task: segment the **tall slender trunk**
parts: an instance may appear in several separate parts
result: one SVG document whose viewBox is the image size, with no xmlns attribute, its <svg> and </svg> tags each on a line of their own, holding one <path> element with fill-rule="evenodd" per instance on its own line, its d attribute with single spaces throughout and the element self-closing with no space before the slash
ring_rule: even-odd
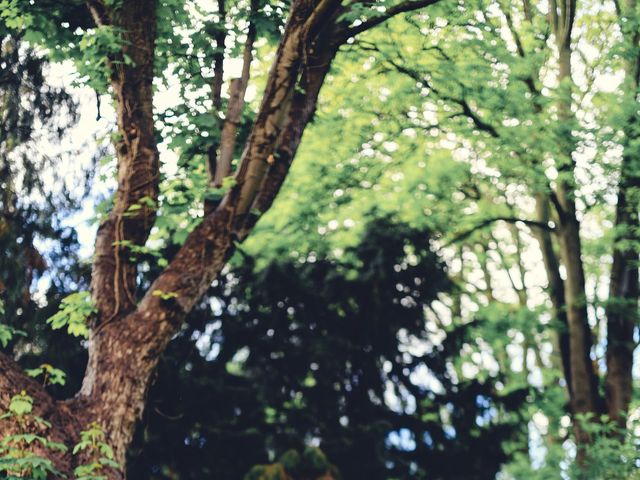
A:
<svg viewBox="0 0 640 480">
<path fill-rule="evenodd" d="M 640 186 L 640 177 L 635 173 L 638 157 L 625 154 L 622 162 L 621 177 L 617 200 L 615 225 L 619 230 L 614 248 L 613 261 L 610 276 L 610 284 L 609 297 L 606 310 L 607 318 L 607 343 L 606 362 L 607 366 L 606 389 L 608 412 L 611 419 L 624 426 L 632 394 L 633 381 L 632 377 L 633 353 L 636 345 L 633 336 L 638 316 L 638 300 L 640 295 L 638 265 L 639 258 L 637 245 L 639 224 L 638 219 L 638 194 L 637 190 Z"/>
<path fill-rule="evenodd" d="M 610 280 L 609 298 L 606 310 L 607 317 L 606 388 L 608 415 L 621 426 L 625 426 L 627 413 L 631 399 L 633 384 L 632 374 L 633 360 L 633 352 L 636 346 L 633 336 L 638 317 L 638 303 L 640 291 L 638 265 L 639 261 L 640 223 L 638 217 L 638 208 L 640 204 L 640 149 L 636 146 L 640 138 L 638 113 L 635 108 L 623 129 L 624 137 L 623 150 L 615 218 L 616 231 Z M 636 105 L 638 96 L 638 76 L 640 72 L 640 54 L 637 47 L 640 34 L 635 20 L 636 0 L 627 0 L 624 5 L 626 10 L 620 13 L 624 15 L 630 15 L 634 21 L 621 23 L 629 54 L 625 69 L 625 88 L 629 104 Z M 632 31 L 624 31 L 630 24 Z"/>
<path fill-rule="evenodd" d="M 557 130 L 558 147 L 556 160 L 558 175 L 556 194 L 559 223 L 558 228 L 560 253 L 566 276 L 564 289 L 569 340 L 569 357 L 571 381 L 570 388 L 570 402 L 573 415 L 592 413 L 598 414 L 602 412 L 602 403 L 598 390 L 598 378 L 591 358 L 592 336 L 588 321 L 585 281 L 580 233 L 580 224 L 577 214 L 575 202 L 576 189 L 574 172 L 575 164 L 573 157 L 576 142 L 573 132 L 577 125 L 572 110 L 572 100 L 571 93 L 573 86 L 571 58 L 571 35 L 575 12 L 575 0 L 550 1 L 551 19 L 558 51 L 558 98 L 556 104 L 558 121 Z M 591 437 L 576 418 L 574 422 L 574 431 L 578 450 L 577 455 L 578 463 L 582 463 L 585 455 L 584 446 L 590 444 Z"/>
<path fill-rule="evenodd" d="M 547 290 L 552 306 L 552 314 L 557 327 L 553 331 L 556 337 L 555 341 L 560 360 L 559 365 L 562 369 L 569 398 L 571 398 L 571 387 L 572 383 L 571 376 L 570 346 L 568 324 L 566 308 L 564 283 L 561 276 L 559 262 L 554 247 L 552 235 L 548 230 L 537 228 L 533 233 L 539 245 L 548 282 Z M 536 220 L 547 225 L 550 220 L 550 214 L 549 201 L 546 195 L 539 194 L 535 196 L 536 206 Z"/>
</svg>

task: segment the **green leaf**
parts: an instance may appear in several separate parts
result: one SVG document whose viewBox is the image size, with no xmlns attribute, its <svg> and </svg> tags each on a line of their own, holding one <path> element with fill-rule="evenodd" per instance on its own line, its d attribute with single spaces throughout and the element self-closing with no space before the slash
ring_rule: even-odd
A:
<svg viewBox="0 0 640 480">
<path fill-rule="evenodd" d="M 89 292 L 83 291 L 69 295 L 62 300 L 59 311 L 47 320 L 47 323 L 51 325 L 54 330 L 67 327 L 67 332 L 74 336 L 87 338 L 89 333 L 87 325 L 87 321 L 90 316 L 97 312 L 94 306 Z"/>
</svg>

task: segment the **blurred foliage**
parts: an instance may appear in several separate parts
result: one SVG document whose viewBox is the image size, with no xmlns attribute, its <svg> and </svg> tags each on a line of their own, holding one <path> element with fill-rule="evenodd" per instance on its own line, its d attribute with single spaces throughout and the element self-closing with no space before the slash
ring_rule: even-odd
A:
<svg viewBox="0 0 640 480">
<path fill-rule="evenodd" d="M 91 177 L 90 173 L 77 169 L 66 168 L 67 173 L 80 174 L 73 178 L 65 176 L 61 165 L 68 164 L 69 154 L 62 141 L 78 118 L 76 102 L 68 91 L 47 82 L 49 59 L 36 47 L 26 42 L 24 31 L 11 27 L 10 22 L 0 19 L 0 252 L 0 300 L 3 306 L 0 313 L 0 345 L 18 356 L 25 367 L 37 368 L 54 357 L 56 365 L 65 370 L 85 356 L 84 348 L 64 334 L 51 334 L 45 320 L 55 312 L 62 298 L 85 282 L 87 268 L 78 258 L 79 245 L 76 233 L 65 221 L 70 214 L 77 210 L 87 191 L 86 186 Z M 81 372 L 75 372 L 68 386 L 56 385 L 55 391 L 69 393 L 80 384 Z M 46 145 L 51 151 L 43 151 Z"/>
<path fill-rule="evenodd" d="M 339 480 L 340 477 L 336 469 L 327 460 L 323 452 L 316 448 L 310 447 L 306 447 L 301 455 L 295 450 L 290 450 L 284 453 L 277 463 L 269 465 L 254 466 L 244 478 L 244 480 Z"/>
<path fill-rule="evenodd" d="M 521 438 L 518 410 L 526 395 L 526 388 L 503 393 L 495 386 L 501 374 L 479 380 L 465 380 L 452 365 L 465 344 L 471 343 L 471 326 L 456 322 L 445 328 L 435 316 L 426 326 L 423 313 L 451 286 L 442 263 L 430 249 L 428 232 L 384 219 L 372 219 L 359 244 L 346 250 L 342 261 L 310 256 L 305 262 L 289 259 L 273 259 L 271 264 L 258 270 L 248 256 L 222 279 L 211 293 L 216 313 L 212 320 L 205 310 L 194 313 L 188 327 L 170 346 L 150 395 L 149 409 L 130 459 L 130 475 L 139 478 L 201 478 L 206 475 L 238 479 L 249 464 L 260 463 L 292 449 L 303 449 L 306 441 L 313 439 L 345 478 L 483 478 L 487 472 L 496 472 L 507 457 L 497 445 L 506 440 Z"/>
</svg>

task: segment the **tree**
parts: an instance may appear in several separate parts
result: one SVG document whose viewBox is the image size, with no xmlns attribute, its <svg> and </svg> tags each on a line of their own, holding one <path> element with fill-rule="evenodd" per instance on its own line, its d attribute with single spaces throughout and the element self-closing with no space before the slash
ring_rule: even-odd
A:
<svg viewBox="0 0 640 480">
<path fill-rule="evenodd" d="M 40 386 L 22 373 L 7 355 L 0 355 L 0 408 L 8 411 L 11 400 L 24 391 L 33 401 L 33 413 L 49 422 L 48 438 L 70 448 L 81 440 L 79 433 L 91 423 L 100 426 L 120 468 L 108 472 L 109 478 L 122 478 L 125 453 L 144 408 L 146 392 L 160 356 L 177 329 L 223 267 L 238 241 L 245 239 L 260 215 L 270 207 L 288 172 L 307 124 L 311 121 L 321 87 L 339 48 L 355 36 L 394 16 L 430 5 L 435 0 L 417 0 L 390 5 L 382 11 L 368 11 L 357 3 L 346 7 L 335 1 L 292 2 L 258 112 L 253 123 L 230 188 L 202 218 L 164 270 L 144 292 L 137 293 L 137 265 L 127 251 L 145 245 L 157 217 L 160 182 L 160 165 L 153 114 L 153 89 L 155 53 L 162 32 L 157 13 L 162 6 L 153 0 L 112 2 L 89 0 L 87 4 L 103 43 L 98 45 L 102 58 L 92 58 L 96 65 L 105 65 L 117 111 L 117 191 L 110 212 L 98 229 L 91 283 L 92 311 L 89 324 L 89 360 L 81 390 L 68 401 L 57 402 Z M 52 28 L 51 15 L 44 17 L 37 7 L 9 1 L 4 17 L 37 39 L 39 27 Z M 58 450 L 47 452 L 57 469 L 69 475 L 74 467 L 92 459 L 89 453 L 81 448 L 76 456 Z M 230 133 L 222 136 L 215 168 L 227 173 Z M 253 28 L 258 29 L 257 17 L 248 16 L 247 53 L 252 49 Z M 227 119 L 233 119 L 239 106 L 230 104 Z M 213 165 L 209 162 L 210 183 L 217 185 Z M 246 73 L 237 84 L 240 99 Z M 2 434 L 6 436 L 13 432 L 4 422 Z M 245 71 L 249 70 L 250 54 L 245 57 Z M 40 30 L 40 39 L 53 32 Z M 212 95 L 217 96 L 218 78 Z M 219 9 L 220 23 L 225 10 Z"/>
</svg>

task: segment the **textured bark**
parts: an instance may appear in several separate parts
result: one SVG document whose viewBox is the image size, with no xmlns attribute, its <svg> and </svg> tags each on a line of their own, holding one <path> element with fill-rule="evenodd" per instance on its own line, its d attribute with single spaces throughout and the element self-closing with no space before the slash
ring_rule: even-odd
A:
<svg viewBox="0 0 640 480">
<path fill-rule="evenodd" d="M 569 398 L 572 398 L 572 385 L 570 347 L 570 339 L 565 298 L 565 285 L 560 273 L 560 265 L 554 247 L 554 238 L 550 230 L 546 228 L 533 228 L 532 231 L 538 243 L 542 256 L 548 283 L 547 292 L 551 301 L 553 316 L 557 323 L 558 327 L 555 333 L 557 337 L 555 349 L 560 353 L 560 362 L 556 362 L 563 373 Z M 570 78 L 570 35 L 572 10 L 576 7 L 569 2 L 565 2 L 558 13 L 559 5 L 555 2 L 551 2 L 550 20 L 555 31 L 557 42 L 565 44 L 564 52 L 560 60 L 561 70 L 559 77 Z M 540 225 L 548 225 L 551 219 L 549 204 L 550 200 L 549 196 L 538 192 L 535 196 L 536 212 L 536 222 Z M 524 59 L 528 57 L 523 45 L 520 34 L 516 28 L 508 8 L 502 8 L 507 25 L 514 39 L 518 55 Z M 537 86 L 533 75 L 523 79 L 533 99 L 532 108 L 534 113 L 541 114 L 543 110 L 541 104 L 542 95 Z M 522 2 L 524 17 L 527 23 L 533 24 L 534 16 L 531 5 L 528 0 Z M 563 33 L 557 14 L 563 15 L 565 29 L 569 29 L 568 33 Z M 561 106 L 562 116 L 566 117 L 568 113 L 566 106 Z M 569 157 L 572 149 L 567 149 Z M 539 70 L 536 75 L 541 75 Z M 552 193 L 551 198 L 556 194 Z"/>
<path fill-rule="evenodd" d="M 601 413 L 601 402 L 597 388 L 597 378 L 590 355 L 592 343 L 591 332 L 588 322 L 585 292 L 585 281 L 581 255 L 581 245 L 579 229 L 579 224 L 574 212 L 566 214 L 559 232 L 559 241 L 562 260 L 566 270 L 565 291 L 566 311 L 569 335 L 571 383 L 570 388 L 572 409 L 574 414 L 589 413 Z M 565 201 L 569 209 L 573 206 L 573 201 Z M 587 438 L 581 436 L 577 441 L 581 442 Z"/>
<path fill-rule="evenodd" d="M 224 27 L 226 16 L 225 0 L 218 0 L 218 27 L 214 35 L 216 46 L 216 50 L 213 56 L 214 62 L 213 69 L 214 73 L 211 87 L 212 113 L 217 116 L 220 114 L 222 107 L 222 89 L 224 82 L 224 55 L 226 36 L 226 31 Z M 214 186 L 214 179 L 216 174 L 219 139 L 214 135 L 214 140 L 207 153 L 206 169 L 210 188 Z M 205 213 L 208 214 L 216 207 L 215 202 L 206 199 L 205 204 Z"/>
<path fill-rule="evenodd" d="M 126 449 L 132 437 L 136 423 L 141 417 L 150 380 L 160 355 L 188 313 L 203 294 L 227 261 L 239 236 L 234 226 L 246 215 L 242 206 L 248 196 L 256 197 L 262 182 L 247 182 L 247 172 L 261 171 L 253 167 L 255 163 L 268 164 L 267 156 L 277 148 L 278 137 L 270 137 L 274 112 L 284 117 L 283 125 L 296 124 L 301 132 L 310 118 L 285 116 L 281 110 L 290 106 L 264 102 L 241 161 L 242 166 L 236 177 L 238 187 L 229 192 L 218 208 L 207 216 L 189 237 L 170 264 L 151 286 L 134 311 L 119 319 L 99 326 L 90 335 L 90 359 L 82 390 L 73 403 L 89 412 L 89 416 L 103 424 L 119 462 L 124 463 Z M 293 90 L 301 63 L 303 42 L 300 34 L 313 8 L 312 4 L 302 2 L 293 6 L 290 20 L 265 92 L 265 99 L 277 98 L 283 87 L 281 80 L 285 76 L 294 80 L 285 87 Z M 176 297 L 167 301 L 152 294 L 156 291 L 170 292 Z M 290 37 L 297 37 L 296 42 L 288 43 Z M 308 100 L 315 105 L 316 96 Z M 251 157 L 245 152 L 258 152 Z M 276 190 L 269 193 L 275 196 Z"/>
<path fill-rule="evenodd" d="M 159 167 L 153 120 L 153 92 L 152 88 L 156 22 L 154 0 L 124 0 L 122 6 L 112 15 L 101 3 L 94 1 L 89 5 L 97 25 L 113 25 L 123 32 L 122 54 L 110 59 L 111 69 L 111 83 L 117 106 L 118 139 L 116 146 L 118 165 L 118 187 L 113 208 L 107 220 L 100 225 L 96 241 L 96 250 L 92 273 L 92 289 L 94 302 L 99 311 L 96 320 L 103 323 L 115 320 L 134 310 L 136 302 L 136 266 L 129 258 L 127 243 L 144 246 L 155 219 L 155 205 L 158 193 Z M 133 65 L 128 65 L 123 60 L 128 57 Z"/>
<path fill-rule="evenodd" d="M 611 419 L 619 422 L 623 427 L 626 422 L 626 415 L 631 400 L 633 383 L 632 374 L 633 354 L 636 344 L 633 338 L 633 333 L 637 322 L 638 312 L 639 284 L 638 265 L 639 257 L 636 245 L 622 246 L 618 243 L 614 248 L 613 261 L 610 276 L 610 288 L 607 309 L 607 345 L 606 360 L 607 366 L 606 389 L 608 413 Z M 628 171 L 632 159 L 626 156 L 623 160 L 616 212 L 616 227 L 624 227 L 623 233 L 615 239 L 619 242 L 624 241 L 639 242 L 638 231 L 640 227 L 638 220 L 638 211 L 637 192 L 632 193 L 631 189 L 637 190 L 640 186 L 640 177 Z"/>
<path fill-rule="evenodd" d="M 73 445 L 83 427 L 83 416 L 74 411 L 66 402 L 55 402 L 39 383 L 33 379 L 26 376 L 10 357 L 0 352 L 0 406 L 5 413 L 13 396 L 24 390 L 33 400 L 33 414 L 48 420 L 53 426 L 48 429 L 36 428 L 32 431 L 53 441 L 69 445 Z M 32 453 L 52 460 L 57 470 L 71 478 L 72 469 L 72 458 L 70 452 L 62 453 L 50 450 L 35 449 Z M 13 433 L 12 426 L 8 420 L 1 420 L 0 425 L 0 437 L 4 437 Z"/>
<path fill-rule="evenodd" d="M 575 141 L 572 130 L 575 120 L 571 110 L 571 89 L 573 85 L 571 62 L 571 35 L 575 14 L 575 0 L 551 0 L 550 5 L 550 18 L 558 52 L 558 100 L 556 106 L 558 113 L 558 155 L 556 159 L 559 176 L 556 197 L 559 222 L 558 230 L 561 259 L 566 271 L 565 296 L 569 337 L 569 358 L 571 375 L 570 394 L 572 414 L 602 413 L 602 400 L 599 395 L 597 377 L 591 357 L 592 336 L 588 321 L 585 282 L 580 234 L 580 225 L 577 215 L 575 201 L 574 159 Z M 577 459 L 580 464 L 584 457 L 584 446 L 589 444 L 591 440 L 590 436 L 576 420 L 574 426 L 575 439 L 578 446 Z"/>
</svg>

